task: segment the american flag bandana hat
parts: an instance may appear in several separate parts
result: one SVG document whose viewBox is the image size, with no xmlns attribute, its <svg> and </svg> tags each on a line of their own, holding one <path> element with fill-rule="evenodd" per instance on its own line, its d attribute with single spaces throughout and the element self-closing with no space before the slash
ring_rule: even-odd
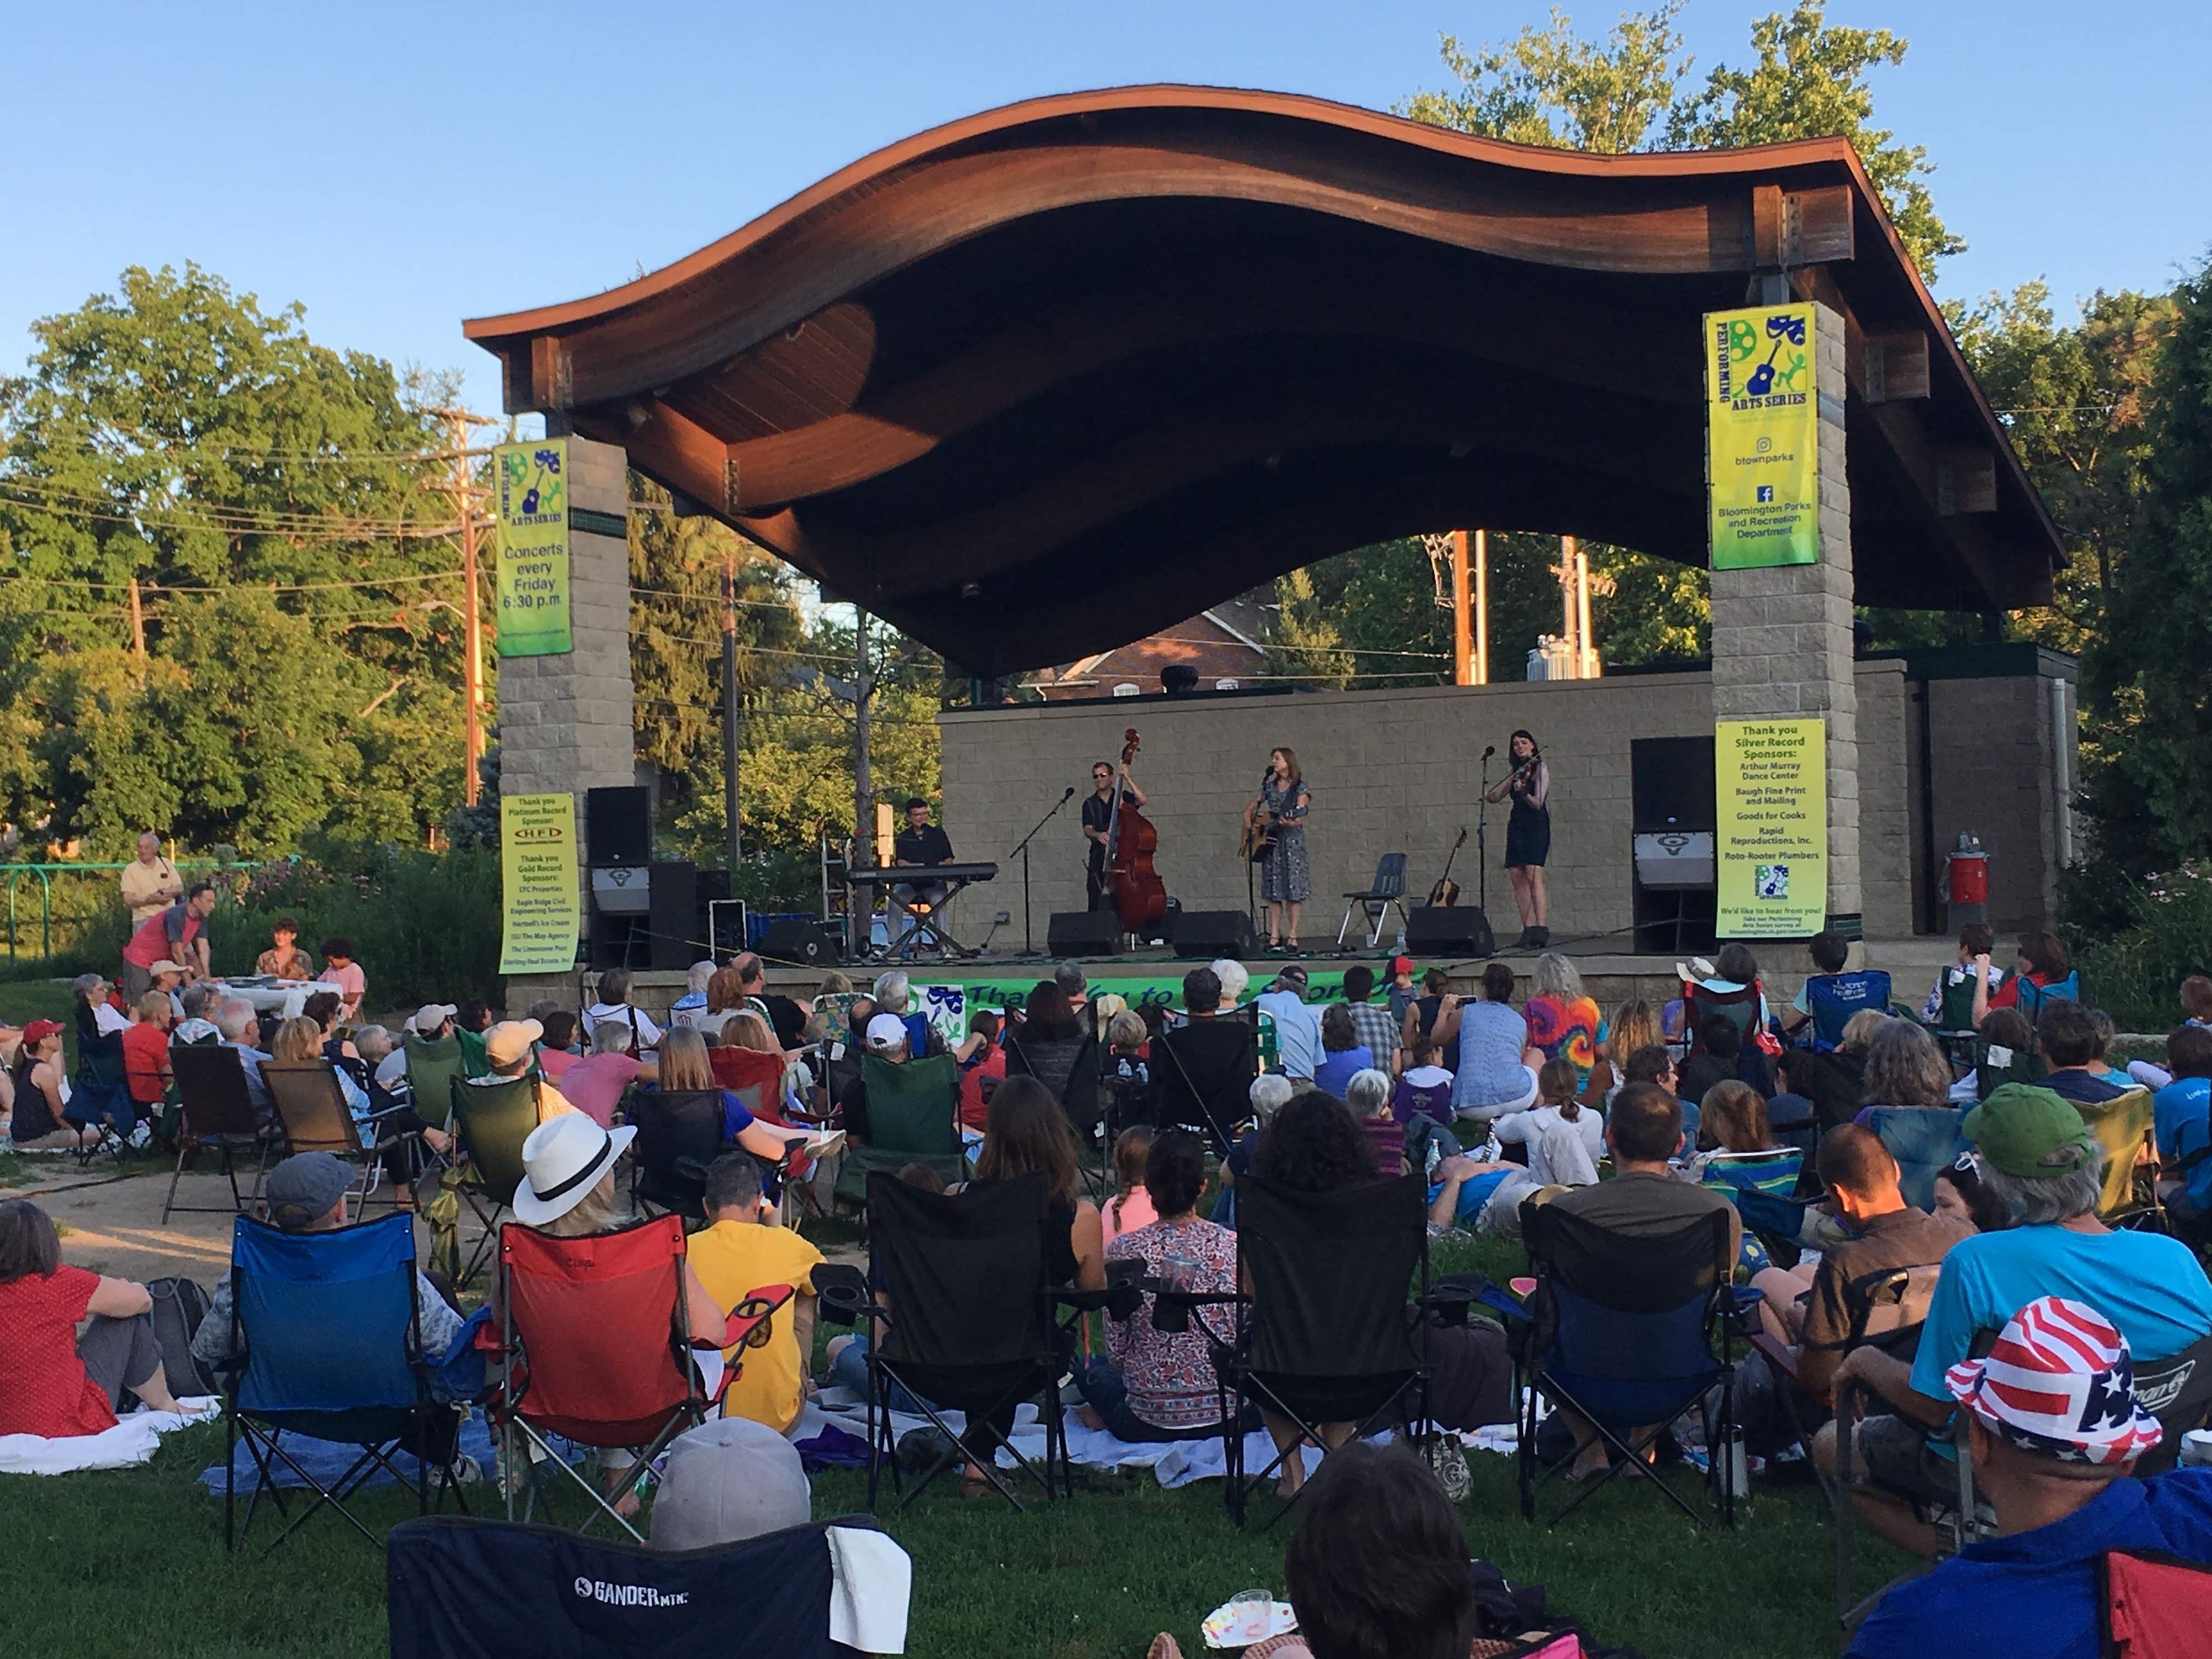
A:
<svg viewBox="0 0 2212 1659">
<path fill-rule="evenodd" d="M 1945 1373 L 1949 1392 L 1994 1432 L 2024 1449 L 2063 1461 L 2099 1465 L 2122 1464 L 2159 1444 L 2162 1428 L 2134 1394 L 2131 1357 L 2121 1334 L 2101 1314 L 2081 1302 L 2046 1296 L 2026 1305 L 2008 1321 L 1986 1358 L 1962 1360 Z"/>
</svg>

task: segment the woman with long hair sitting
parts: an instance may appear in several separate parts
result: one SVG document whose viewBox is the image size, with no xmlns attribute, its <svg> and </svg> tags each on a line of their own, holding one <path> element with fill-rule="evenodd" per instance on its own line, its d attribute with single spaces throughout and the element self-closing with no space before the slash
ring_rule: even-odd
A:
<svg viewBox="0 0 2212 1659">
<path fill-rule="evenodd" d="M 788 1146 L 809 1140 L 809 1132 L 788 1130 L 757 1117 L 737 1096 L 720 1086 L 714 1073 L 705 1038 L 696 1028 L 676 1027 L 663 1033 L 659 1044 L 658 1082 L 644 1085 L 646 1091 L 713 1091 L 720 1093 L 723 1104 L 723 1140 L 772 1163 L 781 1160 Z"/>
</svg>

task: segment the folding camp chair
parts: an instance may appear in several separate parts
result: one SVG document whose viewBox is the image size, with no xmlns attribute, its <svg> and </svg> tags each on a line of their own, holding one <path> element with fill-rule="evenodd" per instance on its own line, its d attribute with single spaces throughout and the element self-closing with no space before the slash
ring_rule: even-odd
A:
<svg viewBox="0 0 2212 1659">
<path fill-rule="evenodd" d="M 226 1545 L 240 1547 L 264 1492 L 289 1519 L 271 1550 L 327 1504 L 374 1543 L 377 1537 L 345 1504 L 380 1468 L 416 1490 L 419 1513 L 428 1512 L 432 1462 L 438 1462 L 440 1493 L 456 1489 L 452 1466 L 459 1413 L 431 1403 L 428 1382 L 436 1358 L 420 1358 L 421 1331 L 412 1218 L 397 1214 L 332 1231 L 291 1234 L 242 1215 L 233 1224 L 231 1351 L 244 1358 L 227 1391 Z M 285 1432 L 360 1447 L 360 1457 L 327 1486 L 291 1455 L 282 1440 Z M 258 1475 L 241 1523 L 235 1517 L 236 1447 L 243 1438 Z M 280 1463 L 314 1492 L 314 1501 L 294 1516 L 277 1482 Z M 416 1455 L 412 1480 L 392 1459 L 403 1447 Z"/>
<path fill-rule="evenodd" d="M 1103 1042 L 1094 1025 L 1078 1042 L 1064 1076 L 1056 1082 L 1036 1061 L 1018 1027 L 1009 1022 L 1005 1036 L 1007 1076 L 1029 1076 L 1047 1083 L 1068 1120 L 1079 1146 L 1096 1155 L 1100 1146 L 1099 1128 L 1104 1114 L 1100 1078 Z M 1085 1164 L 1078 1161 L 1093 1200 L 1102 1201 L 1105 1190 L 1102 1158 L 1096 1164 Z"/>
<path fill-rule="evenodd" d="M 69 1122 L 103 1128 L 101 1141 L 76 1150 L 74 1155 L 79 1164 L 88 1164 L 105 1151 L 120 1157 L 123 1141 L 135 1130 L 137 1112 L 128 1089 L 126 1066 L 119 1031 L 111 1031 L 90 1039 L 79 1036 L 79 1057 L 64 1116 Z"/>
<path fill-rule="evenodd" d="M 358 1206 L 365 1206 L 381 1182 L 385 1154 L 405 1137 L 386 1134 L 374 1116 L 362 1121 L 355 1119 L 335 1066 L 326 1060 L 294 1062 L 263 1061 L 260 1068 L 282 1128 L 287 1157 L 307 1152 L 327 1152 L 356 1166 L 358 1186 L 347 1195 Z"/>
<path fill-rule="evenodd" d="M 459 1052 L 463 1074 L 471 1079 L 489 1075 L 491 1069 L 487 1051 L 485 1036 L 483 1033 L 463 1030 L 456 1025 L 452 1034 Z"/>
<path fill-rule="evenodd" d="M 1720 1524 L 1731 1528 L 1737 1494 L 1725 1472 L 1735 1430 L 1733 1392 L 1738 1298 L 1733 1291 L 1729 1215 L 1719 1210 L 1665 1233 L 1614 1233 L 1554 1204 L 1524 1210 L 1524 1238 L 1535 1284 L 1523 1319 L 1508 1325 L 1514 1341 L 1516 1397 L 1522 1402 L 1517 1467 L 1522 1516 L 1535 1519 L 1539 1486 L 1572 1462 L 1579 1446 L 1547 1469 L 1539 1469 L 1538 1405 L 1540 1395 L 1587 1421 L 1611 1455 L 1607 1468 L 1549 1520 L 1553 1527 L 1649 1449 L 1680 1416 L 1701 1407 L 1717 1384 L 1720 1407 L 1707 1424 L 1708 1475 Z M 1650 1482 L 1693 1521 L 1704 1525 L 1708 1518 L 1654 1468 Z"/>
<path fill-rule="evenodd" d="M 1899 1165 L 1900 1190 L 1909 1205 L 1932 1212 L 1934 1202 L 1933 1182 L 1939 1172 L 1952 1166 L 1968 1146 L 1962 1127 L 1963 1114 L 1954 1109 L 1880 1106 L 1870 1113 L 1868 1123 Z"/>
<path fill-rule="evenodd" d="M 723 1149 L 724 1098 L 722 1090 L 641 1091 L 627 1118 L 639 1131 L 633 1144 L 632 1202 L 647 1205 L 702 1223 L 705 1218 L 704 1194 L 707 1170 Z"/>
<path fill-rule="evenodd" d="M 1759 1011 L 1763 999 L 1762 986 L 1757 982 L 1730 992 L 1715 991 L 1697 980 L 1683 980 L 1683 1000 L 1689 1042 L 1686 1056 L 1704 1053 L 1703 1022 L 1715 1013 L 1728 1017 L 1735 1025 L 1743 1046 L 1752 1045 L 1759 1034 Z"/>
<path fill-rule="evenodd" d="M 738 1047 L 717 1047 L 708 1051 L 712 1073 L 720 1087 L 734 1094 L 753 1115 L 781 1119 L 785 1063 L 781 1055 Z"/>
<path fill-rule="evenodd" d="M 1418 1395 L 1419 1408 L 1403 1413 L 1424 1443 L 1429 1429 L 1425 1370 L 1410 1335 L 1408 1292 L 1425 1308 L 1429 1292 L 1425 1180 L 1412 1174 L 1324 1194 L 1291 1193 L 1247 1175 L 1237 1181 L 1239 1282 L 1249 1293 L 1213 1298 L 1160 1293 L 1167 1305 L 1225 1302 L 1234 1311 L 1233 1341 L 1212 1344 L 1227 1466 L 1226 1505 L 1233 1524 L 1243 1527 L 1249 1492 L 1277 1474 L 1287 1455 L 1279 1452 L 1257 1475 L 1246 1479 L 1239 1395 L 1265 1413 L 1290 1422 L 1306 1441 L 1328 1449 L 1316 1425 L 1350 1422 L 1355 1439 L 1371 1432 L 1410 1390 Z M 1269 1528 L 1289 1509 L 1285 1503 L 1268 1520 Z"/>
<path fill-rule="evenodd" d="M 1866 1010 L 1887 1011 L 1892 996 L 1892 975 L 1881 970 L 1860 970 L 1855 972 L 1808 976 L 1805 983 L 1805 996 L 1811 1017 L 1808 1046 L 1820 1052 L 1832 1051 L 1840 1046 L 1844 1027 L 1853 1016 Z"/>
<path fill-rule="evenodd" d="M 904 1652 L 912 1564 L 901 1548 L 862 1516 L 817 1522 L 728 1544 L 675 1553 L 536 1526 L 446 1517 L 408 1521 L 394 1529 L 389 1543 L 387 1579 L 391 1659 L 545 1659 L 545 1656 L 648 1651 L 665 1659 L 750 1655 L 784 1659 L 851 1659 L 851 1655 Z"/>
<path fill-rule="evenodd" d="M 1070 1485 L 1058 1383 L 1073 1345 L 1073 1332 L 1054 1317 L 1056 1306 L 1083 1312 L 1108 1304 L 1105 1294 L 1057 1290 L 1048 1280 L 1048 1194 L 1042 1175 L 968 1186 L 957 1194 L 931 1194 L 878 1170 L 867 1182 L 872 1298 L 863 1309 L 832 1309 L 832 1318 L 858 1312 L 872 1324 L 869 1352 L 869 1503 L 876 1506 L 881 1473 L 889 1465 L 895 1490 L 902 1487 L 891 1419 L 893 1399 L 901 1390 L 952 1442 L 900 1498 L 901 1510 L 946 1468 L 970 1456 L 944 1419 L 949 1410 L 965 1413 L 973 1460 L 995 1490 L 1018 1510 L 1024 1506 L 995 1464 L 1000 1446 L 1052 1498 L 1055 1465 Z M 1008 1420 L 1021 1401 L 1036 1401 L 1047 1433 L 1042 1468 L 1018 1450 L 993 1419 Z"/>
<path fill-rule="evenodd" d="M 169 1056 L 181 1103 L 176 1164 L 161 1215 L 164 1225 L 172 1213 L 223 1213 L 222 1208 L 177 1205 L 174 1199 L 185 1160 L 203 1147 L 218 1154 L 233 1196 L 232 1212 L 243 1212 L 249 1200 L 239 1189 L 234 1158 L 245 1153 L 257 1153 L 252 1192 L 257 1199 L 267 1149 L 261 1118 L 251 1098 L 242 1060 L 238 1050 L 220 1045 L 173 1044 Z"/>
<path fill-rule="evenodd" d="M 2100 1597 L 2099 1654 L 2124 1655 L 2128 1659 L 2195 1659 L 2204 1651 L 2206 1629 L 2212 1628 L 2212 1568 L 2159 1552 L 2112 1550 L 2101 1556 L 2097 1577 Z"/>
<path fill-rule="evenodd" d="M 2139 1086 L 2103 1103 L 2074 1103 L 2092 1135 L 2107 1155 L 2098 1215 L 2108 1225 L 2138 1229 L 2147 1224 L 2163 1231 L 2163 1215 L 2153 1172 L 2157 1165 L 2152 1092 Z"/>
<path fill-rule="evenodd" d="M 1257 1026 L 1243 1017 L 1231 1015 L 1192 1022 L 1164 1030 L 1152 1045 L 1155 1120 L 1163 1127 L 1186 1127 L 1207 1139 L 1217 1156 L 1224 1154 L 1233 1143 L 1235 1128 L 1250 1116 L 1249 1087 L 1260 1067 Z"/>
<path fill-rule="evenodd" d="M 1976 1036 L 1972 1044 L 1971 1060 L 1976 1078 L 1978 1099 L 1985 1101 L 1996 1088 L 2007 1083 L 2039 1084 L 2047 1076 L 2048 1067 L 2040 1053 L 2033 1048 L 2017 1048 L 1990 1043 L 1986 1038 Z"/>
<path fill-rule="evenodd" d="M 867 1138 L 865 1144 L 848 1142 L 837 1176 L 836 1197 L 846 1201 L 865 1200 L 870 1190 L 869 1176 L 877 1171 L 893 1172 L 912 1162 L 933 1169 L 948 1184 L 965 1179 L 969 1170 L 959 1130 L 957 1062 L 947 1053 L 895 1063 L 872 1054 L 862 1057 L 862 1076 L 867 1106 Z"/>
<path fill-rule="evenodd" d="M 425 1116 L 450 1100 L 451 1082 L 465 1075 L 459 1041 L 451 1034 L 433 1042 L 410 1032 L 402 1038 L 408 1079 L 414 1099 Z"/>
<path fill-rule="evenodd" d="M 1346 903 L 1337 941 L 1340 951 L 1355 908 L 1358 908 L 1370 925 L 1367 948 L 1378 946 L 1389 912 L 1395 906 L 1399 911 L 1401 926 L 1410 924 L 1405 908 L 1407 854 L 1401 851 L 1382 854 L 1369 890 L 1345 892 Z"/>
<path fill-rule="evenodd" d="M 516 1223 L 503 1226 L 499 1234 L 501 1337 L 507 1374 L 486 1401 L 502 1437 L 502 1463 L 509 1472 L 520 1468 L 517 1437 L 526 1443 L 530 1468 L 556 1470 L 586 1494 L 593 1505 L 580 1531 L 607 1515 L 641 1543 L 644 1536 L 550 1443 L 555 1435 L 583 1448 L 631 1449 L 644 1479 L 669 1440 L 717 1408 L 738 1368 L 732 1366 L 715 1391 L 708 1393 L 695 1363 L 682 1281 L 685 1241 L 680 1218 L 671 1213 L 615 1231 L 572 1238 L 554 1237 Z M 793 1294 L 793 1286 L 752 1291 L 732 1312 L 725 1332 L 702 1334 L 699 1346 L 745 1346 Z M 519 1480 L 506 1481 L 510 1521 Z M 524 1519 L 537 1496 L 533 1480 Z"/>
<path fill-rule="evenodd" d="M 457 1286 L 465 1287 L 484 1265 L 497 1245 L 499 1212 L 510 1209 L 515 1191 L 525 1174 L 520 1150 L 538 1121 L 536 1075 L 491 1083 L 473 1081 L 456 1075 L 449 1080 L 450 1119 L 466 1158 L 465 1178 L 459 1182 L 456 1190 L 485 1231 L 464 1269 L 456 1278 Z"/>
</svg>

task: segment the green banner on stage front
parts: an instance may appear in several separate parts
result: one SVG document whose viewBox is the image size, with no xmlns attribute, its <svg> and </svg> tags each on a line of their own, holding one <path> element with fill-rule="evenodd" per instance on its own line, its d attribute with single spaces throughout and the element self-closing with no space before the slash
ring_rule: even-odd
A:
<svg viewBox="0 0 2212 1659">
<path fill-rule="evenodd" d="M 1807 938 L 1826 926 L 1827 875 L 1825 721 L 1818 717 L 1722 721 L 1717 724 L 1717 937 L 1723 939 Z"/>
<path fill-rule="evenodd" d="M 501 659 L 565 653 L 572 650 L 568 454 L 565 438 L 498 446 L 494 452 L 496 494 L 496 650 Z"/>
<path fill-rule="evenodd" d="M 1814 306 L 1801 303 L 1710 313 L 1705 319 L 1711 568 L 1742 569 L 1817 562 L 1819 552 L 1819 429 Z"/>
<path fill-rule="evenodd" d="M 981 1008 L 1000 1009 L 1024 1004 L 1040 976 L 977 975 L 965 978 L 941 973 L 929 980 L 920 979 L 918 969 L 910 984 L 918 1007 L 948 1040 L 956 1042 L 967 1035 L 969 1014 Z M 1121 996 L 1133 1009 L 1152 1005 L 1181 1011 L 1182 975 L 1187 969 L 1155 975 L 1103 976 L 1091 981 L 1089 991 L 1093 1000 L 1109 994 Z M 1343 969 L 1311 969 L 1304 1000 L 1316 1007 L 1343 999 Z M 1266 988 L 1272 976 L 1263 963 L 1246 998 Z"/>
<path fill-rule="evenodd" d="M 574 965 L 580 933 L 580 892 L 574 798 L 570 793 L 502 796 L 500 804 L 502 892 L 501 975 L 565 974 Z"/>
</svg>

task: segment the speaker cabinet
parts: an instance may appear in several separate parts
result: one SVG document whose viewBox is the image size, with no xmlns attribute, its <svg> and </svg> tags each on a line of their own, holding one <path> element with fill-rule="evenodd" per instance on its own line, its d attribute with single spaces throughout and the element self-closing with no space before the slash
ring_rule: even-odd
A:
<svg viewBox="0 0 2212 1659">
<path fill-rule="evenodd" d="M 651 849 L 651 820 L 649 791 L 641 786 L 593 787 L 586 791 L 586 853 L 592 866 L 642 866 L 649 862 Z"/>
<path fill-rule="evenodd" d="M 1174 955 L 1180 959 L 1212 960 L 1222 957 L 1242 961 L 1255 954 L 1255 937 L 1249 915 L 1243 911 L 1182 911 L 1175 917 L 1172 943 Z"/>
<path fill-rule="evenodd" d="M 650 866 L 647 919 L 651 933 L 649 966 L 655 970 L 684 969 L 701 958 L 706 947 L 700 925 L 696 867 L 689 862 L 670 861 Z"/>
<path fill-rule="evenodd" d="M 1118 915 L 1111 910 L 1085 912 L 1054 913 L 1048 918 L 1048 953 L 1056 957 L 1083 957 L 1117 955 L 1121 951 L 1122 931 Z"/>
<path fill-rule="evenodd" d="M 840 957 L 830 934 L 817 922 L 809 919 L 786 919 L 773 923 L 762 933 L 757 953 L 769 963 L 812 967 L 834 965 Z"/>
<path fill-rule="evenodd" d="M 1496 953 L 1492 927 L 1482 908 L 1474 906 L 1421 906 L 1407 913 L 1406 945 L 1408 953 L 1486 957 Z"/>
</svg>

